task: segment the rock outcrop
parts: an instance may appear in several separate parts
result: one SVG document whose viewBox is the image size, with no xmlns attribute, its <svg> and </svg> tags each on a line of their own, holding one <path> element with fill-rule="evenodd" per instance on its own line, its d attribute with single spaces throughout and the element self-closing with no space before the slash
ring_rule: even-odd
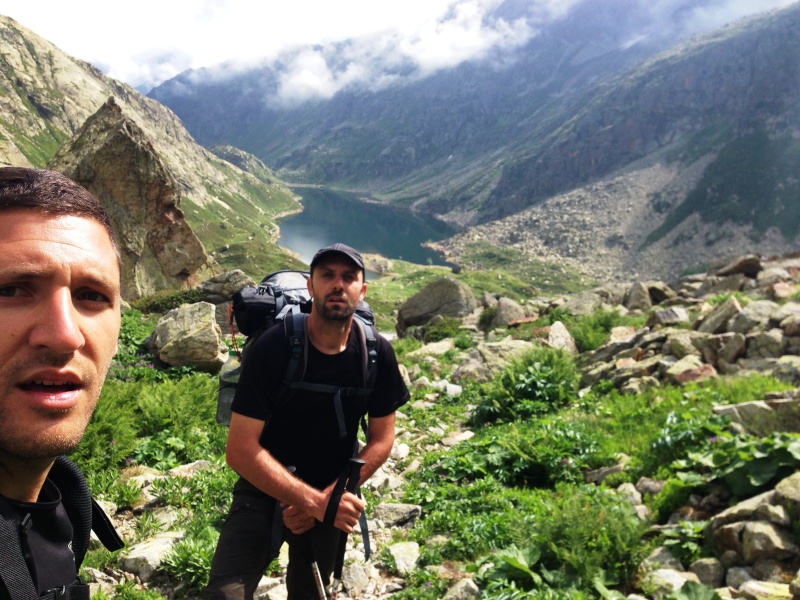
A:
<svg viewBox="0 0 800 600">
<path fill-rule="evenodd" d="M 85 187 L 99 199 L 111 216 L 113 227 L 117 235 L 122 263 L 122 297 L 131 300 L 164 289 L 188 289 L 205 277 L 212 275 L 213 267 L 200 242 L 185 219 L 180 208 L 181 194 L 179 186 L 150 140 L 137 124 L 126 116 L 114 99 L 110 98 L 80 129 L 72 140 L 63 146 L 47 166 L 61 172 Z"/>
</svg>

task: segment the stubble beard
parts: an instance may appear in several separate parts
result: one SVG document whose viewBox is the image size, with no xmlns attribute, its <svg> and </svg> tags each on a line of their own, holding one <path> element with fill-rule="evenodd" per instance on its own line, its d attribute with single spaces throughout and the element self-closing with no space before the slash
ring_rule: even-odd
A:
<svg viewBox="0 0 800 600">
<path fill-rule="evenodd" d="M 13 412 L 16 408 L 0 403 L 0 454 L 13 457 L 19 460 L 36 460 L 55 457 L 70 452 L 75 449 L 83 437 L 96 405 L 102 385 L 111 362 L 111 357 L 98 374 L 97 382 L 91 377 L 84 381 L 82 393 L 88 396 L 73 407 L 59 411 L 34 409 L 34 413 L 38 415 L 38 421 L 32 427 L 40 426 L 32 432 L 21 427 L 15 421 Z M 59 366 L 60 360 L 56 357 L 39 355 L 35 361 L 47 366 Z M 14 370 L 10 375 L 13 379 Z"/>
</svg>

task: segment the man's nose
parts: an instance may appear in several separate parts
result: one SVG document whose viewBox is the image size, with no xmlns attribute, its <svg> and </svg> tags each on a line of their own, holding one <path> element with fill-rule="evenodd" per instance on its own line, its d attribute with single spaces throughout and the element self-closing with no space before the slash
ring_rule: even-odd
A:
<svg viewBox="0 0 800 600">
<path fill-rule="evenodd" d="M 69 289 L 60 290 L 43 300 L 38 308 L 35 325 L 30 335 L 30 344 L 35 347 L 46 347 L 59 354 L 71 353 L 83 347 L 86 341 L 80 326 L 81 315 L 75 306 Z"/>
</svg>

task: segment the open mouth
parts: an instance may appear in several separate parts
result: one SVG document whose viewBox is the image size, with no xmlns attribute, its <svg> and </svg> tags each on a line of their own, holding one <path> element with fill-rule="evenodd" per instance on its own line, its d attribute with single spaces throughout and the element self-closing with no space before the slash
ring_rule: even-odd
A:
<svg viewBox="0 0 800 600">
<path fill-rule="evenodd" d="M 51 393 L 68 392 L 76 390 L 80 387 L 76 383 L 69 382 L 37 380 L 21 384 L 20 388 L 26 391 L 45 391 Z"/>
</svg>

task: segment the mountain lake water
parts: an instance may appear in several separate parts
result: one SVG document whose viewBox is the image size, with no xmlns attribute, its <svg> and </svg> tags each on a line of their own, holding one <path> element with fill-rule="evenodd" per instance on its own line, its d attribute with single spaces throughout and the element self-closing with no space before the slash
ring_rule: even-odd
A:
<svg viewBox="0 0 800 600">
<path fill-rule="evenodd" d="M 301 260 L 308 264 L 318 249 L 339 242 L 347 244 L 364 253 L 376 253 L 390 259 L 400 259 L 417 264 L 447 265 L 441 256 L 421 246 L 423 242 L 443 239 L 454 234 L 456 230 L 432 218 L 424 219 L 407 210 L 383 204 L 358 200 L 358 194 L 314 187 L 299 187 L 292 190 L 302 197 L 303 211 L 286 217 L 279 222 L 280 232 L 279 245 L 297 254 Z"/>
</svg>

